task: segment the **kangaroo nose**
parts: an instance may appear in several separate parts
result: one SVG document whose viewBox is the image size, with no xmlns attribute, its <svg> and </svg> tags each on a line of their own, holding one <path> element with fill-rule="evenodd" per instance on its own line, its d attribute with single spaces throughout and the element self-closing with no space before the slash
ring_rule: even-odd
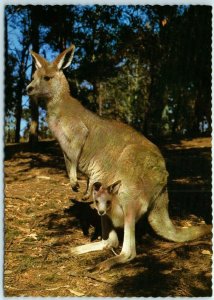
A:
<svg viewBox="0 0 214 300">
<path fill-rule="evenodd" d="M 27 88 L 27 92 L 28 94 L 32 92 L 34 88 L 32 86 L 28 86 Z"/>
<path fill-rule="evenodd" d="M 104 215 L 105 213 L 106 212 L 102 210 L 100 211 L 99 212 L 100 215 Z"/>
</svg>

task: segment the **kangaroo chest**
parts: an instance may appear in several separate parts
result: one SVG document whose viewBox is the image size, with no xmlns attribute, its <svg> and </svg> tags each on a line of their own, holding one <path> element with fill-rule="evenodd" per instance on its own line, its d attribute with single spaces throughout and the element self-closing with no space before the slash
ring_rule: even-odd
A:
<svg viewBox="0 0 214 300">
<path fill-rule="evenodd" d="M 114 227 L 118 228 L 122 228 L 124 225 L 124 216 L 123 211 L 120 205 L 119 204 L 115 204 L 111 209 L 111 210 L 112 211 L 108 212 L 108 216 L 109 216 L 114 226 Z"/>
<path fill-rule="evenodd" d="M 64 131 L 62 126 L 61 125 L 60 120 L 53 116 L 51 116 L 50 118 L 49 116 L 48 123 L 49 127 L 52 133 L 58 141 L 61 147 L 64 152 L 68 152 L 65 150 L 68 148 L 69 140 Z"/>
</svg>

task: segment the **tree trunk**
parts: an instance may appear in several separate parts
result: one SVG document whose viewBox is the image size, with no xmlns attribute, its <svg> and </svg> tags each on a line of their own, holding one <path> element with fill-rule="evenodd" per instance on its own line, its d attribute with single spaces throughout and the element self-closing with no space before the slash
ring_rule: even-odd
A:
<svg viewBox="0 0 214 300">
<path fill-rule="evenodd" d="M 38 105 L 35 101 L 31 100 L 30 101 L 31 119 L 30 127 L 29 140 L 30 145 L 32 150 L 36 149 L 36 148 L 38 144 L 38 117 L 39 119 Z"/>
<path fill-rule="evenodd" d="M 29 143 L 31 147 L 32 151 L 33 150 L 37 147 L 38 143 L 38 136 L 39 116 L 39 112 L 38 103 L 30 100 L 30 101 L 31 121 L 29 131 Z M 39 50 L 39 25 L 37 19 L 37 6 L 33 7 L 30 14 L 31 20 L 31 40 L 33 51 L 37 52 L 38 54 Z M 34 65 L 32 68 L 32 73 L 34 73 Z"/>
<path fill-rule="evenodd" d="M 15 143 L 19 143 L 20 141 L 20 129 L 21 125 L 22 109 L 22 95 L 20 95 L 18 101 L 18 102 L 16 106 L 16 112 L 15 114 L 16 120 L 15 137 Z"/>
<path fill-rule="evenodd" d="M 99 89 L 98 96 L 98 100 L 99 112 L 98 110 L 99 116 L 102 116 L 103 110 L 103 86 L 100 82 L 99 84 Z"/>
</svg>

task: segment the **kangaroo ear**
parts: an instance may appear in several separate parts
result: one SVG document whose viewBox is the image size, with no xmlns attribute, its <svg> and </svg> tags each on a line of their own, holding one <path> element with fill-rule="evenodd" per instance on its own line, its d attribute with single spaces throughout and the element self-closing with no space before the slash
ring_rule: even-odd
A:
<svg viewBox="0 0 214 300">
<path fill-rule="evenodd" d="M 119 189 L 121 185 L 121 180 L 117 181 L 111 185 L 107 187 L 107 191 L 111 194 L 118 194 Z"/>
<path fill-rule="evenodd" d="M 95 190 L 96 192 L 99 191 L 102 186 L 102 183 L 98 182 L 95 182 L 92 187 L 94 193 Z"/>
<path fill-rule="evenodd" d="M 54 64 L 56 64 L 58 69 L 60 70 L 63 69 L 67 68 L 71 63 L 71 61 L 72 61 L 75 49 L 75 46 L 73 45 L 71 45 L 68 49 L 64 50 L 61 54 L 60 53 L 54 61 Z"/>
<path fill-rule="evenodd" d="M 32 51 L 30 51 L 31 54 L 33 58 L 35 65 L 36 69 L 42 68 L 43 67 L 49 63 L 42 57 L 38 54 Z"/>
</svg>

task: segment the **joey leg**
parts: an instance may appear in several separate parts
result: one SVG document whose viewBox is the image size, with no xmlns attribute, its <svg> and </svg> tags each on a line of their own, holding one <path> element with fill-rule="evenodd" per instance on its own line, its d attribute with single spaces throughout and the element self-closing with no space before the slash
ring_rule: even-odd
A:
<svg viewBox="0 0 214 300">
<path fill-rule="evenodd" d="M 107 216 L 104 216 L 100 219 L 102 220 L 101 225 L 102 223 L 102 241 L 91 243 L 84 245 L 75 247 L 71 249 L 71 254 L 76 255 L 78 255 L 90 252 L 102 250 L 107 249 L 117 248 L 119 244 L 118 238 L 116 233 L 114 229 L 112 229 L 111 223 Z"/>
</svg>

